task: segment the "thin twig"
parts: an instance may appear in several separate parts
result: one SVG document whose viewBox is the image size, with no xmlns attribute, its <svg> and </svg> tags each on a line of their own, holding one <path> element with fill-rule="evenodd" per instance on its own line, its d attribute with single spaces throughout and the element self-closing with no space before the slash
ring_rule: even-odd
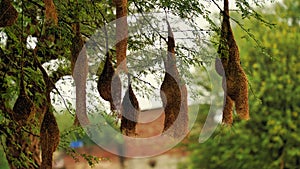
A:
<svg viewBox="0 0 300 169">
<path fill-rule="evenodd" d="M 40 137 L 40 135 L 35 134 L 31 132 L 26 129 L 25 129 L 24 125 L 22 128 L 21 126 L 21 130 L 22 130 L 27 133 L 36 137 Z"/>
<path fill-rule="evenodd" d="M 133 1 L 133 2 L 135 6 L 141 14 L 142 16 L 153 30 L 158 34 L 161 39 L 163 39 L 167 44 L 167 39 L 160 34 L 157 29 L 154 28 L 150 22 L 145 16 L 141 8 L 137 5 L 135 1 Z"/>
<path fill-rule="evenodd" d="M 32 0 L 29 0 L 27 1 L 39 7 L 39 9 L 45 10 L 45 7 Z"/>
<path fill-rule="evenodd" d="M 129 75 L 135 79 L 136 79 L 148 85 L 154 89 L 158 89 L 150 83 L 138 77 L 133 75 L 134 74 L 128 73 Z"/>
<path fill-rule="evenodd" d="M 240 28 L 245 32 L 246 32 L 249 37 L 253 40 L 254 40 L 254 42 L 258 45 L 256 46 L 261 46 L 260 42 L 252 36 L 254 35 L 250 33 L 239 21 L 234 18 L 230 17 L 232 16 L 226 16 L 230 18 L 229 19 L 233 20 L 237 25 L 239 25 Z M 216 0 L 212 0 L 212 1 L 223 14 L 227 15 L 228 14 L 224 13 L 220 6 L 214 1 Z"/>
<path fill-rule="evenodd" d="M 65 99 L 64 98 L 59 91 L 55 85 L 55 84 L 48 75 L 46 71 L 38 60 L 37 55 L 36 57 L 36 52 L 37 48 L 36 48 L 33 53 L 35 54 L 33 54 L 36 64 L 37 62 L 38 67 L 42 73 L 45 79 L 44 80 L 46 84 L 47 85 L 48 85 L 47 89 L 51 91 L 45 91 L 47 92 L 51 92 L 52 89 L 56 90 L 56 91 L 62 99 L 65 106 L 68 112 L 72 114 L 66 103 Z"/>
</svg>

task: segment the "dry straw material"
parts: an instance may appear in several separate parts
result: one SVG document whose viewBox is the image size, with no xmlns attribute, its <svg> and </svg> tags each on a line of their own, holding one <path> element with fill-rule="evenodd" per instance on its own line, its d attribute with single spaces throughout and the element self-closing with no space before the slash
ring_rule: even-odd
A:
<svg viewBox="0 0 300 169">
<path fill-rule="evenodd" d="M 224 0 L 224 6 L 223 17 L 219 50 L 221 61 L 224 71 L 222 71 L 220 61 L 219 59 L 216 59 L 216 69 L 219 74 L 223 77 L 223 87 L 226 95 L 224 107 L 223 112 L 223 123 L 231 125 L 233 122 L 233 107 L 234 105 L 239 118 L 247 120 L 249 119 L 248 93 L 248 81 L 245 73 L 240 63 L 240 59 L 239 50 L 234 37 L 230 24 L 230 18 L 229 13 L 228 0 Z"/>
</svg>

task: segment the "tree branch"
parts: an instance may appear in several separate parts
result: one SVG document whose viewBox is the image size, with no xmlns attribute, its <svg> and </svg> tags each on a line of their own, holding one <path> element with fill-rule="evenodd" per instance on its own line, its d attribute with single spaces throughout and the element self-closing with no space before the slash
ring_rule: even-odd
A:
<svg viewBox="0 0 300 169">
<path fill-rule="evenodd" d="M 154 89 L 159 89 L 157 88 L 150 83 L 138 77 L 133 75 L 134 74 L 129 73 L 132 78 L 133 76 L 133 78 L 138 80 L 139 81 L 140 81 L 148 85 Z"/>
<path fill-rule="evenodd" d="M 237 19 L 231 17 L 231 16 L 227 16 L 230 17 L 228 18 L 234 21 L 243 31 L 247 33 L 247 34 L 257 45 L 257 46 L 261 47 L 260 41 L 255 38 L 253 34 L 251 34 L 249 30 L 244 27 Z M 216 0 L 212 0 L 212 1 L 217 7 L 220 11 L 221 12 L 224 14 L 223 10 L 221 8 L 215 1 Z"/>
<path fill-rule="evenodd" d="M 28 0 L 28 2 L 29 2 L 37 6 L 38 6 L 39 9 L 45 10 L 45 7 L 32 0 Z"/>
<path fill-rule="evenodd" d="M 71 113 L 71 112 L 68 107 L 64 98 L 56 87 L 55 84 L 49 76 L 46 71 L 41 64 L 38 59 L 36 55 L 36 52 L 38 48 L 34 49 L 33 55 L 36 63 L 38 67 L 42 73 L 43 74 L 44 82 L 45 82 L 47 87 L 46 86 L 47 91 L 45 92 L 51 92 L 54 88 L 56 91 L 63 100 L 63 102 L 68 112 Z"/>
<path fill-rule="evenodd" d="M 142 16 L 153 30 L 158 34 L 158 36 L 162 39 L 167 43 L 167 39 L 159 33 L 157 29 L 154 28 L 150 22 L 145 16 L 141 8 L 137 5 L 135 1 L 133 1 L 134 5 L 138 10 L 141 14 Z"/>
</svg>

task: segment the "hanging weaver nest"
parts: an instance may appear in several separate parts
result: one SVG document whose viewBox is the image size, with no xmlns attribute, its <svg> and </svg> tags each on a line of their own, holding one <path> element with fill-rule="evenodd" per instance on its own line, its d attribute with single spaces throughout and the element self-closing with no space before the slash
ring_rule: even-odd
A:
<svg viewBox="0 0 300 169">
<path fill-rule="evenodd" d="M 180 111 L 181 99 L 181 95 L 180 88 L 176 80 L 170 74 L 166 72 L 165 75 L 163 82 L 160 89 L 161 89 L 161 97 L 163 104 L 165 115 L 164 127 L 164 131 L 165 133 L 168 129 L 170 131 L 167 132 L 169 136 L 170 135 L 175 137 L 175 134 L 176 130 L 174 125 L 170 130 L 169 129 L 173 124 L 176 120 Z"/>
<path fill-rule="evenodd" d="M 127 136 L 136 136 L 135 129 L 137 123 L 138 117 L 140 110 L 139 103 L 132 89 L 132 87 L 130 81 L 130 77 L 128 73 L 128 88 L 125 94 L 122 102 L 121 113 L 122 114 L 121 121 L 121 128 L 120 128 L 122 133 Z"/>
<path fill-rule="evenodd" d="M 101 74 L 99 77 L 97 86 L 100 96 L 105 100 L 110 102 L 111 110 L 113 111 L 118 110 L 120 109 L 121 99 L 121 82 L 119 77 L 118 74 L 115 74 L 115 71 L 113 67 L 112 61 L 112 57 L 110 53 L 108 52 L 107 51 L 105 64 Z"/>
<path fill-rule="evenodd" d="M 185 84 L 181 82 L 181 78 L 178 71 L 176 64 L 175 51 L 175 42 L 172 30 L 168 21 L 167 20 L 168 30 L 168 52 L 167 59 L 164 59 L 165 71 L 165 76 L 163 82 L 161 86 L 161 96 L 164 108 L 165 115 L 164 128 L 164 133 L 173 137 L 178 138 L 185 135 L 187 133 L 188 121 L 188 117 L 187 94 L 187 90 Z M 175 124 L 175 122 L 178 118 L 178 120 Z"/>
<path fill-rule="evenodd" d="M 0 4 L 0 27 L 4 27 L 13 25 L 17 19 L 18 17 L 18 13 L 11 3 L 11 1 L 9 0 L 2 0 L 2 2 Z"/>
<path fill-rule="evenodd" d="M 84 40 L 82 37 L 80 30 L 80 24 L 77 22 L 72 24 L 72 29 L 74 34 L 75 34 L 72 41 L 71 52 L 71 68 L 76 87 L 76 115 L 74 123 L 75 127 L 79 125 L 79 120 L 80 118 L 80 123 L 81 125 L 85 125 L 89 124 L 89 119 L 87 115 L 86 108 L 86 82 L 88 71 L 88 60 L 85 46 L 84 45 Z"/>
<path fill-rule="evenodd" d="M 59 143 L 59 131 L 57 123 L 55 118 L 53 114 L 49 108 L 48 109 L 46 113 L 45 113 L 43 121 L 41 125 L 40 136 L 40 141 L 42 153 L 42 161 L 41 168 L 46 169 L 52 169 L 52 158 L 53 153 L 56 149 Z"/>
<path fill-rule="evenodd" d="M 18 122 L 22 124 L 24 124 L 30 121 L 30 119 L 32 119 L 34 115 L 36 110 L 35 109 L 34 103 L 32 101 L 26 94 L 25 92 L 20 92 L 20 94 L 17 99 L 14 105 L 13 110 L 14 114 L 13 115 L 13 119 Z"/>
<path fill-rule="evenodd" d="M 128 36 L 128 32 L 127 13 L 127 0 L 114 0 L 114 2 L 116 6 L 116 43 L 117 41 L 116 48 L 116 54 L 117 64 L 118 70 L 122 70 L 126 72 L 127 74 L 126 57 L 127 46 Z"/>
<path fill-rule="evenodd" d="M 23 62 L 22 64 L 20 82 L 20 92 L 18 97 L 14 105 L 13 110 L 13 114 L 12 116 L 15 121 L 20 123 L 20 125 L 24 125 L 26 123 L 30 122 L 31 118 L 32 120 L 34 116 L 36 111 L 35 106 L 33 102 L 27 95 L 25 90 L 24 77 Z"/>
<path fill-rule="evenodd" d="M 234 37 L 230 24 L 229 9 L 228 4 L 228 0 L 224 0 L 224 6 L 223 19 L 221 33 L 220 43 L 218 51 L 220 53 L 221 59 L 217 59 L 215 64 L 216 70 L 223 78 L 223 88 L 226 94 L 224 107 L 223 112 L 223 120 L 222 118 L 223 123 L 231 125 L 233 122 L 233 106 L 235 102 L 236 111 L 240 119 L 249 120 L 248 91 L 248 81 L 245 73 L 240 63 L 240 59 L 239 50 Z M 222 65 L 225 71 L 221 70 Z M 221 66 L 220 61 L 222 64 Z"/>
</svg>

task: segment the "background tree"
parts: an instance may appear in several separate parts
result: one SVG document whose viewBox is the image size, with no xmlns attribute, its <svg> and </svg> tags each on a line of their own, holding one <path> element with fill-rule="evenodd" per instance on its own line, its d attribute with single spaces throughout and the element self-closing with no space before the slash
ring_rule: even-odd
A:
<svg viewBox="0 0 300 169">
<path fill-rule="evenodd" d="M 291 10 L 297 13 L 299 10 L 300 4 L 289 0 L 285 0 L 271 7 L 264 9 L 265 13 L 263 17 L 276 24 L 276 28 L 268 29 L 263 28 L 259 22 L 251 20 L 246 21 L 245 26 L 249 26 L 253 34 L 261 43 L 265 47 L 264 51 L 268 53 L 269 57 L 265 55 L 254 46 L 256 42 L 249 40 L 250 37 L 237 27 L 234 30 L 241 52 L 241 59 L 250 80 L 251 88 L 249 104 L 250 105 L 251 119 L 247 122 L 240 122 L 234 125 L 230 130 L 222 127 L 215 133 L 213 138 L 202 144 L 196 143 L 191 143 L 187 146 L 192 149 L 187 168 L 211 169 L 218 168 L 230 169 L 235 168 L 245 169 L 254 168 L 261 168 L 265 169 L 274 168 L 282 169 L 297 168 L 300 163 L 300 150 L 299 152 L 300 140 L 300 119 L 299 112 L 300 88 L 297 84 L 299 83 L 299 63 L 298 59 L 300 54 L 298 48 L 300 44 L 299 39 L 299 20 Z M 270 13 L 267 11 L 274 11 L 277 13 Z"/>
</svg>

